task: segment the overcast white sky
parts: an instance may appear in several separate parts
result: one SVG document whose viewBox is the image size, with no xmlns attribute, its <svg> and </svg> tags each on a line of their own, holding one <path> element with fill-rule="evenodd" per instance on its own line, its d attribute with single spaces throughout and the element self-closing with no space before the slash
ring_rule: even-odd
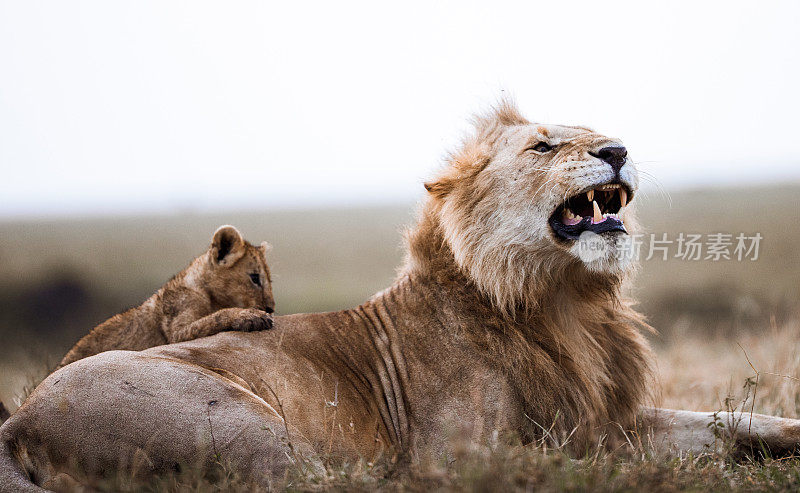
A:
<svg viewBox="0 0 800 493">
<path fill-rule="evenodd" d="M 0 216 L 25 216 L 219 210 L 306 205 L 361 204 L 409 201 L 422 194 L 421 181 L 430 176 L 466 127 L 466 118 L 509 90 L 531 120 L 554 123 L 584 124 L 624 140 L 634 159 L 666 186 L 800 180 L 799 117 L 800 105 L 800 1 L 646 2 L 581 1 L 452 3 L 399 2 L 394 6 L 340 2 L 10 1 L 0 0 Z"/>
</svg>

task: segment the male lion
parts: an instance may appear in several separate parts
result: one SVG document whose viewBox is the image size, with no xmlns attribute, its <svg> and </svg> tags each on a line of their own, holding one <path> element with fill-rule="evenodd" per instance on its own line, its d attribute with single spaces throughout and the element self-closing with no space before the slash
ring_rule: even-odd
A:
<svg viewBox="0 0 800 493">
<path fill-rule="evenodd" d="M 213 236 L 209 249 L 202 255 L 194 259 L 188 267 L 176 275 L 140 306 L 128 310 L 105 321 L 77 342 L 61 361 L 59 368 L 78 360 L 101 352 L 116 349 L 140 350 L 169 343 L 181 342 L 212 335 L 225 330 L 264 330 L 272 327 L 272 315 L 275 306 L 272 292 L 270 272 L 265 257 L 267 247 L 266 243 L 256 247 L 247 242 L 235 227 L 226 224 L 217 229 Z"/>
<path fill-rule="evenodd" d="M 357 308 L 337 312 L 276 317 L 274 331 L 246 333 L 234 332 L 138 352 L 111 351 L 76 362 L 49 376 L 0 430 L 0 482 L 8 490 L 36 491 L 68 481 L 87 482 L 109 470 L 151 475 L 187 463 L 209 464 L 222 457 L 253 482 L 268 487 L 296 458 L 316 452 L 369 458 L 388 449 L 411 459 L 447 455 L 450 431 L 465 433 L 478 445 L 508 432 L 527 442 L 536 439 L 559 441 L 578 453 L 601 442 L 614 445 L 618 430 L 652 431 L 654 445 L 668 449 L 699 451 L 714 440 L 709 414 L 641 409 L 647 397 L 650 351 L 639 329 L 641 320 L 620 293 L 630 262 L 618 253 L 620 243 L 635 226 L 629 204 L 637 195 L 638 176 L 621 143 L 582 127 L 530 124 L 510 104 L 502 104 L 488 116 L 478 118 L 476 133 L 453 155 L 439 177 L 425 186 L 430 191 L 417 223 L 407 234 L 407 258 L 395 283 Z M 730 429 L 734 439 L 746 444 L 752 430 L 771 449 L 793 448 L 800 440 L 800 421 L 754 415 L 751 426 Z"/>
</svg>

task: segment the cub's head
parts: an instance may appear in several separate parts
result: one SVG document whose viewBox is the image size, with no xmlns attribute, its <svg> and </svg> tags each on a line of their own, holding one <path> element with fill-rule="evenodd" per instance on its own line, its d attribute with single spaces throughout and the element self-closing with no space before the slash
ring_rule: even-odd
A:
<svg viewBox="0 0 800 493">
<path fill-rule="evenodd" d="M 622 143 L 583 127 L 537 124 L 526 121 L 510 103 L 503 103 L 488 115 L 476 119 L 476 131 L 450 159 L 440 176 L 425 185 L 431 197 L 428 208 L 436 215 L 445 239 L 461 268 L 502 306 L 522 302 L 535 286 L 560 275 L 581 276 L 614 282 L 620 279 L 631 264 L 630 256 L 621 249 L 635 225 L 629 205 L 638 190 L 638 173 Z"/>
<path fill-rule="evenodd" d="M 272 314 L 275 307 L 271 284 L 271 274 L 265 256 L 269 247 L 266 242 L 256 247 L 245 241 L 239 231 L 234 226 L 226 225 L 221 227 L 214 233 L 211 245 L 204 258 L 203 267 L 202 286 L 214 303 L 221 308 L 237 307 L 242 308 L 257 308 Z"/>
</svg>

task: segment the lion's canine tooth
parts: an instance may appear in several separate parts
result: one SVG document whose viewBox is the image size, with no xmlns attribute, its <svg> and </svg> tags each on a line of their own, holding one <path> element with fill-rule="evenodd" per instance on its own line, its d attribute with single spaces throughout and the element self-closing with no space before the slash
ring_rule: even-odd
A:
<svg viewBox="0 0 800 493">
<path fill-rule="evenodd" d="M 620 198 L 621 208 L 625 207 L 627 204 L 627 192 L 624 188 L 620 188 Z"/>
<path fill-rule="evenodd" d="M 589 201 L 593 201 L 594 197 L 594 191 L 593 189 L 587 192 L 587 197 Z"/>
<path fill-rule="evenodd" d="M 594 214 L 593 218 L 595 222 L 600 223 L 603 219 L 603 217 L 600 209 L 599 206 L 596 201 L 593 201 Z"/>
</svg>

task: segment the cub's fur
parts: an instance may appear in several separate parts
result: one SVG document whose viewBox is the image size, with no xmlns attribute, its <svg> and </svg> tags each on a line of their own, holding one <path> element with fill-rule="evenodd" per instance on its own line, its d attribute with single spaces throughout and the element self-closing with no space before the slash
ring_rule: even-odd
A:
<svg viewBox="0 0 800 493">
<path fill-rule="evenodd" d="M 59 367 L 100 352 L 117 349 L 140 350 L 164 344 L 186 341 L 215 334 L 224 330 L 245 331 L 271 329 L 274 307 L 270 271 L 265 259 L 267 244 L 256 247 L 245 241 L 234 226 L 222 226 L 215 233 L 208 251 L 194 260 L 189 266 L 164 285 L 161 289 L 141 305 L 110 318 L 78 341 L 62 360 Z"/>
</svg>

